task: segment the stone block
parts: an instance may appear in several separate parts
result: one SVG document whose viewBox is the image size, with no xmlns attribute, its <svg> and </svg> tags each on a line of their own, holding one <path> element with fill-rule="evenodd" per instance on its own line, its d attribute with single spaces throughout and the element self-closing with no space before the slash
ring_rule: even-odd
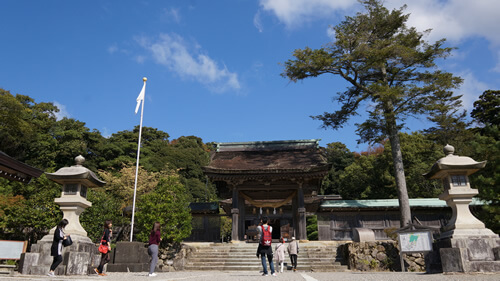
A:
<svg viewBox="0 0 500 281">
<path fill-rule="evenodd" d="M 354 228 L 353 231 L 353 241 L 358 242 L 363 242 L 376 241 L 375 239 L 375 235 L 373 231 L 374 230 L 363 228 Z"/>
<path fill-rule="evenodd" d="M 494 257 L 493 252 L 491 246 L 486 239 L 468 239 L 466 248 L 468 249 L 468 257 L 470 261 L 490 261 L 494 260 Z"/>
<path fill-rule="evenodd" d="M 100 263 L 101 258 L 101 254 L 92 254 L 90 258 L 91 259 L 90 262 L 89 266 L 94 267 L 98 267 Z"/>
<path fill-rule="evenodd" d="M 115 264 L 125 263 L 129 264 L 134 263 L 142 263 L 145 261 L 149 261 L 149 257 L 147 253 L 147 248 L 145 247 L 145 243 L 139 242 L 118 242 L 114 251 L 114 258 L 112 259 Z"/>
<path fill-rule="evenodd" d="M 466 272 L 467 268 L 466 268 L 464 256 L 466 255 L 464 249 L 458 248 L 440 248 L 440 255 L 442 266 L 443 272 Z"/>
<path fill-rule="evenodd" d="M 500 261 L 473 261 L 468 264 L 468 268 L 469 272 L 500 272 Z"/>
<path fill-rule="evenodd" d="M 439 252 L 440 251 L 433 251 L 425 253 L 424 259 L 425 258 L 426 273 L 430 273 L 431 274 L 436 273 L 440 273 L 442 272 L 442 268 L 441 259 Z"/>
<path fill-rule="evenodd" d="M 497 247 L 493 248 L 493 250 L 495 261 L 500 261 L 500 247 Z"/>
<path fill-rule="evenodd" d="M 88 272 L 88 267 L 90 258 L 90 254 L 86 252 L 70 252 L 65 255 L 64 260 L 65 265 L 66 263 L 66 274 L 69 275 L 86 275 Z"/>
<path fill-rule="evenodd" d="M 41 265 L 37 265 L 39 266 L 34 266 L 29 269 L 29 273 L 27 274 L 34 275 L 44 275 L 44 276 L 48 273 L 50 269 L 50 264 L 49 266 Z M 55 270 L 54 272 L 56 276 L 60 276 L 65 275 L 66 266 L 62 264 L 60 264 Z"/>
<path fill-rule="evenodd" d="M 18 270 L 21 274 L 30 274 L 29 271 L 30 268 L 38 264 L 39 257 L 39 253 L 22 253 L 20 259 Z"/>
</svg>

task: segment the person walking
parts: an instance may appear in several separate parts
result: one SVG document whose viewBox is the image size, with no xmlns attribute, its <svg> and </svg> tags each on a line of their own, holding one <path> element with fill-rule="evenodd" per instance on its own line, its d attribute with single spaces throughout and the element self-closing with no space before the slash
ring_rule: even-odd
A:
<svg viewBox="0 0 500 281">
<path fill-rule="evenodd" d="M 287 249 L 290 257 L 293 269 L 293 271 L 296 271 L 297 265 L 297 256 L 299 252 L 299 247 L 297 239 L 296 241 L 294 236 L 293 238 L 292 236 L 291 241 L 288 245 Z"/>
<path fill-rule="evenodd" d="M 273 256 L 271 244 L 272 242 L 272 228 L 269 224 L 268 226 L 269 220 L 266 216 L 262 220 L 264 224 L 258 227 L 260 235 L 259 247 L 260 251 L 261 260 L 263 268 L 263 276 L 268 276 L 268 273 L 266 261 L 266 256 L 270 264 L 271 274 L 276 277 L 275 269 L 274 271 Z"/>
<path fill-rule="evenodd" d="M 285 241 L 283 237 L 280 238 L 280 243 L 276 245 L 275 250 L 274 258 L 280 266 L 280 272 L 283 273 L 284 260 L 285 256 L 285 252 L 286 248 Z"/>
<path fill-rule="evenodd" d="M 102 276 L 106 276 L 106 275 L 103 271 L 104 265 L 109 262 L 110 258 L 111 245 L 112 227 L 112 221 L 110 220 L 106 220 L 103 226 L 104 229 L 102 238 L 101 239 L 101 245 L 105 245 L 108 249 L 105 253 L 101 252 L 101 260 L 99 265 L 98 268 L 94 269 L 94 270 L 98 275 Z"/>
<path fill-rule="evenodd" d="M 151 260 L 149 274 L 148 276 L 151 277 L 157 276 L 157 275 L 154 271 L 158 261 L 158 250 L 159 244 L 161 240 L 161 234 L 160 230 L 161 226 L 159 222 L 155 222 L 151 231 L 149 238 L 148 254 L 151 256 Z"/>
<path fill-rule="evenodd" d="M 53 241 L 51 247 L 51 254 L 54 258 L 49 271 L 48 276 L 52 277 L 56 276 L 54 272 L 57 267 L 63 260 L 62 256 L 63 240 L 66 240 L 69 235 L 64 233 L 64 229 L 69 223 L 67 219 L 62 219 L 57 226 L 54 233 Z"/>
</svg>

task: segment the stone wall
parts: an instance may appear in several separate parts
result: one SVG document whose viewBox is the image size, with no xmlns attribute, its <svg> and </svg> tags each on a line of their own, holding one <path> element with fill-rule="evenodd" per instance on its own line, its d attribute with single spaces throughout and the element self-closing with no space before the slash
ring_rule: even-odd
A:
<svg viewBox="0 0 500 281">
<path fill-rule="evenodd" d="M 379 241 L 375 242 L 351 242 L 340 246 L 339 249 L 343 254 L 346 261 L 348 261 L 348 265 L 351 270 L 360 271 L 401 271 L 399 251 L 397 242 L 393 241 Z M 405 267 L 407 271 L 418 272 L 425 272 L 425 262 L 423 253 L 415 253 L 413 254 L 405 254 L 404 257 Z"/>
<path fill-rule="evenodd" d="M 157 267 L 160 271 L 167 272 L 179 271 L 184 269 L 185 260 L 187 255 L 190 250 L 189 248 L 183 247 L 179 244 L 169 245 L 165 248 L 159 248 L 159 259 Z"/>
</svg>

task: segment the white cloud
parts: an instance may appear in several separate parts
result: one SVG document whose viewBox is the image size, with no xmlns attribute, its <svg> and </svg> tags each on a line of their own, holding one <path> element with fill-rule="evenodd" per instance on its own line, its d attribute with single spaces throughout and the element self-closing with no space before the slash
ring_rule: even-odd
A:
<svg viewBox="0 0 500 281">
<path fill-rule="evenodd" d="M 152 53 L 153 58 L 156 63 L 166 66 L 170 70 L 184 78 L 193 79 L 203 84 L 211 90 L 215 92 L 223 92 L 231 90 L 240 90 L 240 85 L 237 74 L 229 71 L 225 65 L 221 67 L 211 58 L 207 55 L 201 52 L 201 47 L 195 43 L 190 44 L 177 34 L 160 34 L 159 39 L 155 42 L 151 42 L 146 38 L 141 38 L 137 40 L 141 45 Z"/>
<path fill-rule="evenodd" d="M 181 16 L 179 12 L 179 9 L 173 8 L 170 9 L 166 8 L 165 10 L 164 8 L 164 13 L 168 20 L 171 20 L 177 23 L 180 23 L 181 20 Z"/>
<path fill-rule="evenodd" d="M 331 26 L 329 26 L 326 31 L 326 33 L 329 39 L 330 38 L 332 41 L 335 40 L 335 32 Z"/>
<path fill-rule="evenodd" d="M 260 5 L 263 10 L 273 13 L 281 22 L 285 24 L 287 28 L 293 28 L 315 19 L 329 17 L 338 10 L 344 10 L 356 4 L 357 0 L 334 0 L 336 1 L 328 0 L 260 0 Z"/>
<path fill-rule="evenodd" d="M 496 0 L 478 0 L 474 1 L 466 0 L 421 0 L 410 2 L 405 12 L 411 14 L 408 22 L 409 26 L 414 26 L 420 31 L 431 28 L 432 30 L 430 37 L 433 41 L 443 38 L 456 42 L 473 37 L 483 37 L 495 45 L 500 45 L 500 33 L 496 31 L 500 23 L 500 17 L 498 17 L 498 11 L 500 11 L 500 1 Z M 403 0 L 388 0 L 387 6 L 393 8 L 401 7 L 407 1 Z"/>
<path fill-rule="evenodd" d="M 457 75 L 464 79 L 464 83 L 461 86 L 456 93 L 463 96 L 461 97 L 463 107 L 470 112 L 473 108 L 473 104 L 479 97 L 482 93 L 491 88 L 487 84 L 480 81 L 476 78 L 472 72 L 464 72 Z"/>
<path fill-rule="evenodd" d="M 260 31 L 258 32 L 263 32 L 263 26 L 261 21 L 260 12 L 259 10 L 255 15 L 253 20 L 254 26 Z"/>
<path fill-rule="evenodd" d="M 107 51 L 109 52 L 107 53 L 114 54 L 117 50 L 118 52 L 118 47 L 115 45 L 111 45 L 113 46 L 108 47 Z"/>
<path fill-rule="evenodd" d="M 60 111 L 55 113 L 56 119 L 56 120 L 60 120 L 64 118 L 65 117 L 70 118 L 70 115 L 67 110 L 65 105 L 58 103 L 60 102 L 54 101 L 53 103 L 59 110 Z"/>
<path fill-rule="evenodd" d="M 135 61 L 140 64 L 143 64 L 146 59 L 145 56 L 139 55 L 138 54 L 135 58 Z"/>
</svg>

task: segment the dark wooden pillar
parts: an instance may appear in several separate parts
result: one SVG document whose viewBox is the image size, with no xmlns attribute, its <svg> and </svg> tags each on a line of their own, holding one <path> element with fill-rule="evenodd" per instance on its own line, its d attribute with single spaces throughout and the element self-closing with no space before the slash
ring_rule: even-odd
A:
<svg viewBox="0 0 500 281">
<path fill-rule="evenodd" d="M 234 185 L 233 185 L 232 206 L 231 212 L 232 214 L 232 241 L 238 241 L 240 240 L 239 233 L 239 192 L 236 186 Z"/>
<path fill-rule="evenodd" d="M 302 183 L 299 183 L 298 194 L 297 193 L 298 205 L 298 239 L 303 240 L 307 240 L 306 223 L 306 212 L 304 200 L 304 194 L 302 186 Z"/>
<path fill-rule="evenodd" d="M 245 200 L 243 196 L 242 196 L 240 192 L 238 192 L 239 200 L 238 198 L 239 206 L 238 204 L 239 212 L 239 222 L 238 224 L 239 228 L 238 236 L 240 240 L 244 240 L 245 230 L 245 215 L 246 217 L 245 208 Z"/>
</svg>

